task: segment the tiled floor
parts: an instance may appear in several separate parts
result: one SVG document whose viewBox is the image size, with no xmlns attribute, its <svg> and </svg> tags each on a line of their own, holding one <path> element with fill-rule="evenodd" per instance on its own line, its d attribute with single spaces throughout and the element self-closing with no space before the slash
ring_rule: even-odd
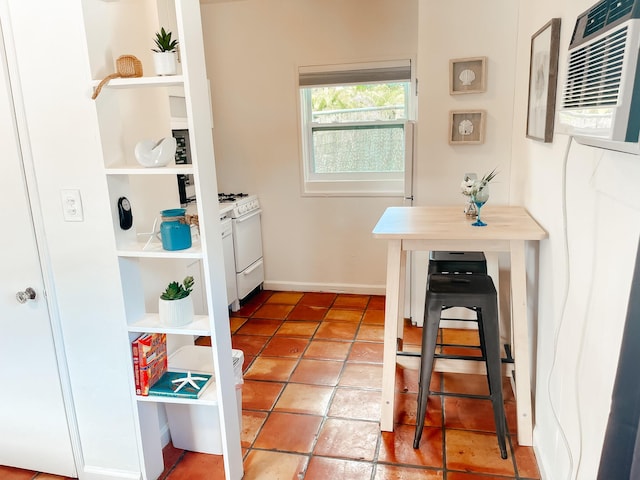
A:
<svg viewBox="0 0 640 480">
<path fill-rule="evenodd" d="M 251 299 L 231 320 L 233 347 L 245 351 L 242 442 L 246 480 L 489 480 L 540 479 L 532 448 L 517 446 L 515 438 L 515 400 L 505 380 L 505 407 L 510 435 L 508 441 L 509 459 L 501 460 L 497 444 L 490 401 L 432 395 L 429 399 L 429 408 L 419 451 L 412 448 L 415 425 L 418 377 L 415 359 L 403 357 L 396 374 L 396 425 L 393 433 L 379 431 L 384 304 L 384 297 L 377 296 L 263 291 Z M 166 468 L 161 478 L 167 480 L 224 479 L 222 457 L 178 450 L 169 444 L 164 451 Z M 445 374 L 434 374 L 431 389 L 447 392 L 487 393 L 485 376 Z M 53 476 L 0 467 L 0 478 L 4 480 L 61 480 Z M 472 332 L 445 331 L 445 343 L 472 344 L 476 339 Z M 405 350 L 419 350 L 420 329 L 407 326 L 405 333 Z"/>
</svg>

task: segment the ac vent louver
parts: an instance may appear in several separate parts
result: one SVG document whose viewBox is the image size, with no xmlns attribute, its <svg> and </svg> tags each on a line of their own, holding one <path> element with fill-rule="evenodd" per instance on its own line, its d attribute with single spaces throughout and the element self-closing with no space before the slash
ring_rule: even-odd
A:
<svg viewBox="0 0 640 480">
<path fill-rule="evenodd" d="M 568 70 L 563 98 L 563 108 L 611 106 L 617 104 L 623 68 L 627 34 L 627 27 L 605 36 L 598 40 L 570 53 L 568 65 Z"/>
</svg>

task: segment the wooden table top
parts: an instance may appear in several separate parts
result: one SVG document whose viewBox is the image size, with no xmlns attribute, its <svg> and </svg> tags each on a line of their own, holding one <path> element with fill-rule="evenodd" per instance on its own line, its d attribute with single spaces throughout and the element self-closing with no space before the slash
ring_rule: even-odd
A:
<svg viewBox="0 0 640 480">
<path fill-rule="evenodd" d="M 426 206 L 392 207 L 387 208 L 372 231 L 374 237 L 384 239 L 461 240 L 541 240 L 548 237 L 547 233 L 528 213 L 525 208 L 517 206 L 496 206 L 492 205 L 484 206 L 481 211 L 481 219 L 488 224 L 484 227 L 475 227 L 470 224 L 475 220 L 465 216 L 462 206 Z"/>
</svg>

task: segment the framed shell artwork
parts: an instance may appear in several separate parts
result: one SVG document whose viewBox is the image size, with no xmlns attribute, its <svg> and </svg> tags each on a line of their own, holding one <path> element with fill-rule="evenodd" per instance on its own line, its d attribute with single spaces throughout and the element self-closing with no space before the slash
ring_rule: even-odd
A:
<svg viewBox="0 0 640 480">
<path fill-rule="evenodd" d="M 479 93 L 486 91 L 486 71 L 487 57 L 473 57 L 471 58 L 462 58 L 450 60 L 450 67 L 449 72 L 450 82 L 450 95 L 458 94 Z"/>
<path fill-rule="evenodd" d="M 468 110 L 464 111 L 450 111 L 449 134 L 449 144 L 458 145 L 480 144 L 484 143 L 486 110 Z"/>
</svg>

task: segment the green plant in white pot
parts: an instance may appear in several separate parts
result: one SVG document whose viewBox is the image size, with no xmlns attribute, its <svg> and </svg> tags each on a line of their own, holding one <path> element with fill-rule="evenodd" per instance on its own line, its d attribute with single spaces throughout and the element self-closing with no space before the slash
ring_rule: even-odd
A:
<svg viewBox="0 0 640 480">
<path fill-rule="evenodd" d="M 155 71 L 157 75 L 174 75 L 177 71 L 177 54 L 178 40 L 172 38 L 172 32 L 168 32 L 162 27 L 160 31 L 156 32 L 154 41 L 156 48 L 152 49 L 153 53 Z"/>
<path fill-rule="evenodd" d="M 182 283 L 174 282 L 169 283 L 164 292 L 160 295 L 159 304 L 159 319 L 162 324 L 169 326 L 182 326 L 191 322 L 194 316 L 193 309 L 193 302 L 190 294 L 193 288 L 194 280 L 193 276 L 186 276 Z"/>
</svg>

